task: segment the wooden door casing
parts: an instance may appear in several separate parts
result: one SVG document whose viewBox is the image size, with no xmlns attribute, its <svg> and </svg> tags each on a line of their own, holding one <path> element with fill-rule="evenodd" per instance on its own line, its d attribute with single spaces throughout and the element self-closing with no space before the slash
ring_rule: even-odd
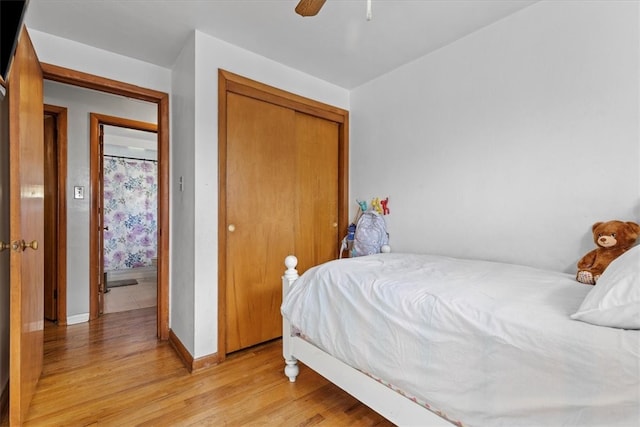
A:
<svg viewBox="0 0 640 427">
<path fill-rule="evenodd" d="M 96 221 L 98 225 L 97 230 L 97 248 L 95 248 L 97 258 L 97 268 L 98 272 L 97 277 L 98 313 L 101 316 L 104 312 L 104 295 L 107 288 L 104 265 L 104 124 L 99 124 L 98 151 L 98 170 L 96 171 L 98 183 L 98 193 L 96 198 L 96 202 L 98 206 Z"/>
<path fill-rule="evenodd" d="M 42 249 L 48 242 L 44 241 L 44 147 L 43 80 L 41 67 L 27 31 L 23 26 L 8 81 L 9 106 L 10 170 L 10 232 L 12 244 L 10 259 L 10 323 L 9 420 L 11 425 L 20 425 L 25 417 L 43 367 L 44 295 L 44 258 Z"/>
<path fill-rule="evenodd" d="M 337 257 L 341 229 L 347 227 L 348 127 L 348 111 L 302 97 L 220 70 L 219 75 L 219 247 L 218 255 L 219 275 L 219 312 L 218 360 L 222 360 L 242 341 L 240 349 L 281 335 L 281 316 L 279 310 L 281 302 L 280 280 L 282 259 L 277 256 L 300 251 L 304 265 L 308 266 Z M 262 122 L 261 113 L 251 113 L 247 116 L 232 110 L 239 96 L 247 98 L 246 104 L 259 105 L 269 111 L 281 109 L 289 119 L 276 125 L 281 133 L 280 138 L 266 139 L 261 150 L 272 150 L 266 155 L 260 150 L 246 149 L 242 164 L 232 159 L 238 155 L 231 143 L 238 140 L 237 129 Z M 280 232 L 265 235 L 265 226 L 250 239 L 241 236 L 240 230 L 248 227 L 238 225 L 234 212 L 244 211 L 253 222 L 258 215 L 271 217 L 272 229 Z M 263 287 L 260 292 L 251 294 L 247 289 L 238 290 L 243 286 L 236 273 L 241 269 L 251 271 Z M 253 326 L 245 326 L 255 338 L 259 332 L 271 328 L 272 335 L 253 340 L 233 336 L 242 328 L 238 325 L 244 321 Z M 239 318 L 244 315 L 236 309 L 238 305 L 245 305 L 245 309 L 261 304 L 263 312 L 269 312 L 264 319 L 258 318 L 258 310 L 251 310 L 244 320 Z M 256 175 L 248 165 L 261 159 L 276 163 L 269 168 L 261 167 L 263 175 Z M 232 206 L 243 195 L 247 206 L 241 207 Z M 306 190 L 307 186 L 313 189 L 320 188 L 314 195 Z M 255 200 L 258 191 L 269 195 Z M 253 134 L 259 140 L 268 131 Z M 332 143 L 318 142 L 324 138 L 332 138 Z M 231 181 L 242 175 L 242 184 Z M 237 171 L 238 165 L 245 166 L 246 171 Z M 263 187 L 279 183 L 265 192 Z M 241 256 L 234 248 L 243 247 Z M 259 303 L 250 300 L 257 298 L 264 299 Z M 234 125 L 233 120 L 241 120 L 241 124 Z M 257 143 L 249 140 L 248 146 Z M 293 138 L 283 144 L 285 138 Z M 254 138 L 245 134 L 247 140 Z M 265 318 L 270 326 L 265 327 Z"/>
</svg>

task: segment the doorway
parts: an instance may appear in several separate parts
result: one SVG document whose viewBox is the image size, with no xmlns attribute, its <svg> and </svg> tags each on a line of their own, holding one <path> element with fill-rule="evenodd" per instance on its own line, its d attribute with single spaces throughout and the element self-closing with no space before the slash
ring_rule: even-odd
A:
<svg viewBox="0 0 640 427">
<path fill-rule="evenodd" d="M 150 267 L 155 269 L 157 257 L 158 216 L 157 199 L 158 195 L 157 150 L 142 151 L 141 148 L 157 148 L 157 124 L 94 113 L 90 113 L 90 172 L 91 178 L 90 239 L 90 318 L 94 319 L 103 314 L 109 281 L 117 270 L 131 270 L 135 268 Z M 122 278 L 130 286 L 137 282 L 136 277 Z M 132 157 L 132 151 L 149 158 Z M 145 145 L 144 138 L 150 136 Z M 133 135 L 139 136 L 134 140 Z"/>
<path fill-rule="evenodd" d="M 98 221 L 103 224 L 103 236 L 101 248 L 104 272 L 103 281 L 104 302 L 100 312 L 104 314 L 156 306 L 157 290 L 157 132 L 122 126 L 102 125 L 103 143 L 101 169 L 98 173 L 103 184 L 101 220 Z M 155 124 L 148 123 L 145 128 L 156 128 Z M 127 121 L 119 120 L 124 126 Z"/>
<path fill-rule="evenodd" d="M 41 64 L 44 79 L 57 82 L 140 100 L 153 103 L 157 106 L 158 186 L 158 219 L 157 304 L 157 337 L 165 341 L 169 336 L 169 188 L 169 98 L 167 93 L 141 87 L 45 63 Z M 90 299 L 90 312 L 97 316 L 97 300 Z M 96 229 L 96 224 L 90 224 L 90 232 L 94 233 Z"/>
</svg>

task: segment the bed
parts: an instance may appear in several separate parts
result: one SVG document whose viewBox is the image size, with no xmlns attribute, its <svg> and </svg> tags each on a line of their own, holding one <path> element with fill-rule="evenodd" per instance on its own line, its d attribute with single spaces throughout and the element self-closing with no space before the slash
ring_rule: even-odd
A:
<svg viewBox="0 0 640 427">
<path fill-rule="evenodd" d="M 298 277 L 295 256 L 286 257 L 283 281 L 283 349 L 285 372 L 291 382 L 297 380 L 299 360 L 397 425 L 448 426 L 640 426 L 640 247 L 636 247 L 613 262 L 594 287 L 576 282 L 573 275 L 511 264 L 431 255 L 387 253 L 332 261 L 313 267 Z"/>
</svg>

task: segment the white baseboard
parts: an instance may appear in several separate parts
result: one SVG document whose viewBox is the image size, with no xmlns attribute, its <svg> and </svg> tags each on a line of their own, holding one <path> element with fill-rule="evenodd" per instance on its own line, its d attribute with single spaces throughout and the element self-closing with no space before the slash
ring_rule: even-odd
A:
<svg viewBox="0 0 640 427">
<path fill-rule="evenodd" d="M 89 313 L 82 313 L 84 314 L 80 314 L 67 317 L 67 325 L 71 325 L 75 324 L 84 323 L 89 321 Z"/>
<path fill-rule="evenodd" d="M 107 280 L 110 281 L 114 280 L 135 279 L 139 279 L 150 278 L 157 275 L 157 267 L 154 265 L 150 266 L 140 267 L 128 269 L 107 271 Z"/>
</svg>

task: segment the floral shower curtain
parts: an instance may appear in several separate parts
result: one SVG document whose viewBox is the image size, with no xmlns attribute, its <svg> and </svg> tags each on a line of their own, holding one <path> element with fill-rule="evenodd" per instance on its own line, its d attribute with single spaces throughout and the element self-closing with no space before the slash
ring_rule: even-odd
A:
<svg viewBox="0 0 640 427">
<path fill-rule="evenodd" d="M 112 157 L 105 155 L 103 168 L 104 174 L 104 225 L 109 229 L 104 231 L 104 267 L 105 271 L 126 269 L 151 265 L 152 259 L 156 257 L 157 245 L 157 162 L 150 160 L 141 160 Z"/>
</svg>

